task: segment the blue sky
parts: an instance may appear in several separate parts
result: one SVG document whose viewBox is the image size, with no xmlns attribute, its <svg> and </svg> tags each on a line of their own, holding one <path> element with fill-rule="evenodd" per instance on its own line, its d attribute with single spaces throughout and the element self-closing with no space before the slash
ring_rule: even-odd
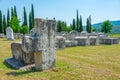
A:
<svg viewBox="0 0 120 80">
<path fill-rule="evenodd" d="M 51 19 L 54 17 L 57 19 L 55 20 L 61 20 L 66 21 L 68 25 L 71 23 L 72 23 L 72 19 L 76 17 L 76 9 L 78 9 L 79 13 L 79 15 L 81 15 L 83 19 L 83 23 L 85 26 L 86 22 L 86 19 L 90 14 L 92 18 L 92 23 L 102 22 L 103 21 L 108 19 L 111 20 L 120 20 L 120 0 L 0 0 L 0 10 L 2 10 L 3 14 L 7 15 L 7 11 L 8 7 L 10 10 L 15 4 L 17 8 L 17 12 L 20 20 L 22 21 L 23 17 L 23 7 L 25 6 L 27 11 L 27 15 L 29 14 L 31 7 L 31 3 L 35 4 L 34 5 L 35 15 L 36 18 L 45 18 L 47 17 Z"/>
</svg>

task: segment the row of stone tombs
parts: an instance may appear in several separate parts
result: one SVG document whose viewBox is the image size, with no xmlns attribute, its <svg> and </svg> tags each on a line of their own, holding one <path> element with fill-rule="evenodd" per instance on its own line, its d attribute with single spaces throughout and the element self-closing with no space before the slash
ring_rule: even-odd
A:
<svg viewBox="0 0 120 80">
<path fill-rule="evenodd" d="M 80 33 L 76 31 L 72 30 L 74 31 L 69 32 L 71 33 L 65 32 L 57 32 L 56 35 L 56 40 L 55 38 L 56 42 L 56 47 L 57 49 L 61 49 L 65 47 L 78 46 L 76 45 L 81 46 L 96 45 L 103 44 L 117 44 L 119 43 L 119 39 L 113 38 L 108 37 L 108 35 L 103 33 L 94 33 L 94 32 L 90 34 L 85 31 L 83 31 Z M 23 36 L 23 34 L 19 33 L 14 33 L 11 27 L 8 27 L 6 30 L 6 36 L 8 40 L 12 40 L 20 38 L 24 37 Z M 35 34 L 35 29 L 33 28 L 30 32 L 30 34 L 26 34 L 27 36 L 31 36 Z M 4 34 L 0 34 L 0 37 L 4 37 Z"/>
</svg>

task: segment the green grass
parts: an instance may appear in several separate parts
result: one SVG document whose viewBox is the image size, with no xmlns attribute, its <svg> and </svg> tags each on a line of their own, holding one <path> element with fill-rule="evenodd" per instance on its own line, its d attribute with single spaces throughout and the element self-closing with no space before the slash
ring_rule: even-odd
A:
<svg viewBox="0 0 120 80">
<path fill-rule="evenodd" d="M 0 39 L 0 80 L 119 80 L 120 78 L 120 44 L 116 45 L 102 45 L 96 46 L 78 47 L 80 46 L 76 47 L 64 48 L 66 49 L 56 51 L 57 62 L 56 63 L 56 68 L 54 68 L 54 69 L 41 72 L 29 71 L 14 70 L 14 69 L 8 67 L 3 63 L 5 59 L 10 57 L 12 56 L 11 53 L 10 44 L 15 41 L 8 41 L 5 39 Z"/>
<path fill-rule="evenodd" d="M 120 34 L 109 34 L 110 36 L 116 38 L 120 38 Z"/>
</svg>

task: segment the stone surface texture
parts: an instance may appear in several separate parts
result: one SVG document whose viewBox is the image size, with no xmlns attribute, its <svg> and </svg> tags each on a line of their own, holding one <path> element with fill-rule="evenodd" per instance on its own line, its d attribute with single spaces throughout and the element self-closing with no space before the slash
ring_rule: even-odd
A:
<svg viewBox="0 0 120 80">
<path fill-rule="evenodd" d="M 65 47 L 65 37 L 60 36 L 56 36 L 55 39 L 56 49 L 64 49 Z"/>
<path fill-rule="evenodd" d="M 8 40 L 14 40 L 14 33 L 11 27 L 7 27 L 6 30 L 6 36 Z"/>
</svg>

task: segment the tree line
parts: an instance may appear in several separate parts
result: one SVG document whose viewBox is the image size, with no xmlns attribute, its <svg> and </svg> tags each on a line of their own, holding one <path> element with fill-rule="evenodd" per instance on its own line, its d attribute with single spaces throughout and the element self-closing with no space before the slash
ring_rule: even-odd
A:
<svg viewBox="0 0 120 80">
<path fill-rule="evenodd" d="M 66 23 L 67 22 L 61 21 L 62 20 L 57 21 L 57 32 L 65 31 L 69 32 L 73 30 L 75 30 L 79 32 L 83 32 L 81 31 L 85 30 L 89 33 L 98 31 L 97 30 L 96 28 L 92 28 L 91 19 L 91 14 L 86 20 L 86 26 L 83 26 L 82 22 L 82 18 L 81 14 L 80 17 L 77 9 L 76 11 L 77 15 L 76 13 L 76 18 L 73 18 L 72 22 L 73 23 L 69 25 L 71 26 L 67 26 Z M 110 33 L 112 29 L 112 25 L 113 26 L 109 20 L 107 20 L 103 22 L 101 26 L 101 32 L 108 33 Z"/>
<path fill-rule="evenodd" d="M 32 3 L 31 6 L 31 11 L 29 13 L 29 20 L 27 18 L 27 14 L 25 6 L 23 8 L 23 21 L 21 25 L 20 24 L 21 21 L 20 20 L 18 17 L 17 13 L 17 9 L 16 6 L 10 8 L 12 9 L 10 11 L 8 7 L 7 13 L 7 17 L 3 14 L 2 13 L 1 9 L 0 12 L 0 33 L 2 33 L 6 34 L 6 29 L 7 27 L 11 27 L 15 33 L 21 33 L 25 34 L 29 32 L 34 26 L 34 7 Z M 29 22 L 29 25 L 28 23 Z"/>
<path fill-rule="evenodd" d="M 17 33 L 21 33 L 25 34 L 29 32 L 34 26 L 34 7 L 32 3 L 31 6 L 31 11 L 29 13 L 29 19 L 27 19 L 27 14 L 26 9 L 27 8 L 23 7 L 23 21 L 21 25 L 20 24 L 21 21 L 20 20 L 18 17 L 17 13 L 17 9 L 15 5 L 13 8 L 12 6 L 10 11 L 8 7 L 7 14 L 7 18 L 4 14 L 3 16 L 1 9 L 0 12 L 0 33 L 2 33 L 6 34 L 6 27 L 10 26 L 16 34 Z M 85 30 L 89 33 L 93 32 L 91 31 L 95 31 L 97 30 L 96 28 L 92 28 L 91 21 L 91 14 L 86 20 L 86 26 L 83 26 L 82 22 L 82 18 L 81 14 L 80 17 L 77 9 L 76 11 L 76 18 L 73 18 L 72 22 L 73 23 L 69 25 L 71 26 L 67 26 L 67 23 L 64 21 L 58 20 L 57 23 L 57 32 L 65 31 L 69 32 L 73 30 L 75 30 L 79 32 L 83 32 L 81 31 Z M 107 33 L 111 32 L 112 26 L 112 25 L 109 20 L 106 20 L 106 22 L 105 20 L 101 26 L 101 32 L 103 32 Z"/>
</svg>

